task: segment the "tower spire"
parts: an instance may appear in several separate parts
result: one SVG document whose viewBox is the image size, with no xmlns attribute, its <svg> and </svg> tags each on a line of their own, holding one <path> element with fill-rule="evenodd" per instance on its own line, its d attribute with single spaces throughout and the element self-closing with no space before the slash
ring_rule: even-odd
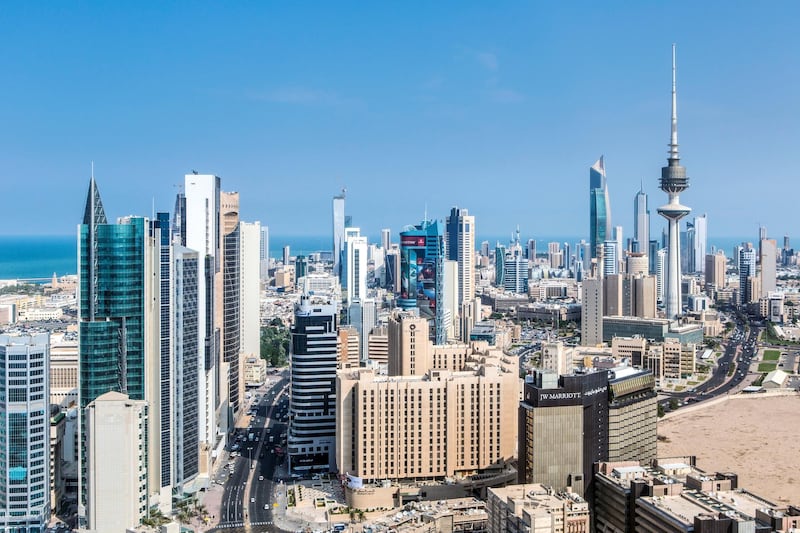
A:
<svg viewBox="0 0 800 533">
<path fill-rule="evenodd" d="M 678 150 L 677 119 L 677 108 L 676 85 L 676 46 L 673 42 L 672 49 L 672 93 L 671 116 L 671 131 L 670 142 L 669 159 L 679 159 Z"/>
</svg>

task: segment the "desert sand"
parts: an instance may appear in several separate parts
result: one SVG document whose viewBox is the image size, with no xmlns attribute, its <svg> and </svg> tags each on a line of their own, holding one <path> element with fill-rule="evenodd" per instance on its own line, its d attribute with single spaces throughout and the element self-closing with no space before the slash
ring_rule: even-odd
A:
<svg viewBox="0 0 800 533">
<path fill-rule="evenodd" d="M 730 471 L 738 474 L 739 486 L 780 504 L 800 505 L 800 396 L 769 396 L 754 394 L 737 396 L 707 407 L 697 406 L 685 414 L 676 413 L 673 417 L 659 422 L 658 435 L 667 439 L 659 441 L 658 452 L 660 457 L 696 455 L 697 467 L 707 472 Z"/>
</svg>

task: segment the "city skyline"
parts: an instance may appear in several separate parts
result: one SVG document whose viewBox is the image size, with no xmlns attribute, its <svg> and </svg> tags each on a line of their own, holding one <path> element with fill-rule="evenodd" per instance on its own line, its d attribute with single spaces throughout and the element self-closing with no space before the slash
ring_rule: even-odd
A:
<svg viewBox="0 0 800 533">
<path fill-rule="evenodd" d="M 621 11 L 587 4 L 549 9 L 516 5 L 502 11 L 470 5 L 455 13 L 446 6 L 426 6 L 404 13 L 385 8 L 351 10 L 324 6 L 310 12 L 289 7 L 200 8 L 193 10 L 161 6 L 52 9 L 19 5 L 9 7 L 11 53 L 0 61 L 11 81 L 0 92 L 10 104 L 4 114 L 5 130 L 7 193 L 21 195 L 38 179 L 38 206 L 47 216 L 29 217 L 29 208 L 11 204 L 0 216 L 4 234 L 71 234 L 92 159 L 107 201 L 127 214 L 169 210 L 182 175 L 193 169 L 219 175 L 243 195 L 242 217 L 269 225 L 274 235 L 323 234 L 329 223 L 329 198 L 343 187 L 348 188 L 348 212 L 368 236 L 387 226 L 397 230 L 418 220 L 426 209 L 441 219 L 454 204 L 469 208 L 486 234 L 505 234 L 518 223 L 531 234 L 585 235 L 588 226 L 582 200 L 563 197 L 584 188 L 585 168 L 601 154 L 606 154 L 611 205 L 626 206 L 641 184 L 648 195 L 657 194 L 658 166 L 665 154 L 669 44 L 678 41 L 682 51 L 682 154 L 697 180 L 684 201 L 709 215 L 711 236 L 751 235 L 759 223 L 784 234 L 797 234 L 785 215 L 791 208 L 791 194 L 771 195 L 769 210 L 739 193 L 754 175 L 779 194 L 792 185 L 793 149 L 798 134 L 792 89 L 799 81 L 792 24 L 798 7 L 785 2 L 768 11 L 741 5 L 713 11 L 714 21 L 690 3 L 665 6 L 633 6 Z M 515 184 L 516 194 L 490 205 L 484 201 L 487 186 L 500 180 Z M 633 232 L 632 212 L 618 209 L 613 223 Z M 195 39 L 190 49 L 181 40 L 214 29 L 214 38 Z M 412 201 L 395 201 L 403 189 L 419 192 Z M 746 28 L 735 42 L 728 39 L 728 27 Z M 596 27 L 604 28 L 602 41 L 593 37 Z M 291 192 L 304 183 L 302 198 Z M 310 41 L 298 46 L 296 36 Z"/>
</svg>

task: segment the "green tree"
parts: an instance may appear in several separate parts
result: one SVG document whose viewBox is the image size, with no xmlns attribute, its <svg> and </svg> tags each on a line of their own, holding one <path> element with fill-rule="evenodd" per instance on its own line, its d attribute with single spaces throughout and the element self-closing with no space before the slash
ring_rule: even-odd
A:
<svg viewBox="0 0 800 533">
<path fill-rule="evenodd" d="M 269 364 L 275 367 L 285 366 L 288 362 L 289 345 L 291 336 L 290 331 L 287 327 L 283 326 L 279 319 L 277 319 L 280 325 L 273 325 L 262 327 L 261 331 L 260 354 L 263 359 L 267 360 Z"/>
</svg>

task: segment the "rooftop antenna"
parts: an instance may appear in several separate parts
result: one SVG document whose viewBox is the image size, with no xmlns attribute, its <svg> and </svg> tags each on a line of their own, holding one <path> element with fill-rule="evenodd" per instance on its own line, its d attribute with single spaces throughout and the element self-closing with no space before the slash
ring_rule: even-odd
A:
<svg viewBox="0 0 800 533">
<path fill-rule="evenodd" d="M 91 164 L 91 179 L 94 180 L 94 164 L 92 159 Z"/>
<path fill-rule="evenodd" d="M 670 159 L 679 159 L 678 150 L 677 121 L 677 109 L 676 86 L 676 46 L 673 42 L 672 49 L 672 98 L 671 121 L 670 153 Z"/>
<path fill-rule="evenodd" d="M 424 216 L 423 221 L 427 223 L 428 219 L 427 215 L 427 211 L 428 207 L 426 202 L 425 204 L 424 212 Z"/>
</svg>

